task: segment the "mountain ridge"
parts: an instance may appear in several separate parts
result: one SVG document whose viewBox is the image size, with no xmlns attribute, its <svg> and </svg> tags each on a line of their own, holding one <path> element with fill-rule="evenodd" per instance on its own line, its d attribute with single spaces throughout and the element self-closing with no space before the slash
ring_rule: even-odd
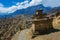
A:
<svg viewBox="0 0 60 40">
<path fill-rule="evenodd" d="M 15 12 L 4 15 L 0 15 L 0 18 L 4 18 L 7 17 L 7 18 L 11 17 L 15 17 L 15 16 L 23 14 L 28 15 L 32 15 L 36 13 L 36 10 L 43 9 L 43 13 L 46 13 L 51 11 L 52 10 L 56 10 L 54 9 L 60 8 L 60 7 L 53 8 L 49 7 L 44 7 L 41 3 L 40 5 L 29 7 L 28 8 L 15 11 Z"/>
</svg>

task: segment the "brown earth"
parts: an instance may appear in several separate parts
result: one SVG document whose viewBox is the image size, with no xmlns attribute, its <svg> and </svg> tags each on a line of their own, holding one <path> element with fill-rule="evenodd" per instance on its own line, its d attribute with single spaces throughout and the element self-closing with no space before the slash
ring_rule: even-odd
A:
<svg viewBox="0 0 60 40">
<path fill-rule="evenodd" d="M 30 34 L 32 36 L 29 32 L 30 35 L 29 35 L 26 33 L 30 31 L 27 31 L 30 29 L 26 29 L 20 32 L 16 32 L 18 33 L 16 34 L 15 35 L 12 39 L 13 40 L 60 40 L 60 30 L 56 29 L 53 29 L 55 30 L 50 32 L 50 33 L 42 35 L 36 35 L 36 37 L 32 38 L 31 39 Z"/>
<path fill-rule="evenodd" d="M 28 31 L 29 29 L 26 29 L 20 32 L 17 32 L 17 34 L 15 34 L 15 36 L 12 37 L 12 40 L 60 40 L 60 24 L 59 23 L 60 23 L 60 18 L 59 18 L 60 16 L 58 16 L 56 19 L 54 19 L 54 21 L 52 22 L 54 29 L 52 29 L 53 30 L 47 31 L 48 33 L 44 34 L 44 35 L 37 35 L 34 38 L 31 38 L 30 35 L 32 36 L 32 34 L 30 34 L 30 32 Z M 26 34 L 29 33 L 30 35 Z M 30 38 L 29 37 L 30 37 Z"/>
</svg>

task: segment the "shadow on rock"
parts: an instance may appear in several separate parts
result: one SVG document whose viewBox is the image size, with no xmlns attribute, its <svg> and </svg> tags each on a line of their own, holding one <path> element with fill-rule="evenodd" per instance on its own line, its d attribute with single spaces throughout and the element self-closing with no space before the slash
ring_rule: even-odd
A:
<svg viewBox="0 0 60 40">
<path fill-rule="evenodd" d="M 46 35 L 51 33 L 58 32 L 60 31 L 60 29 L 53 29 L 55 28 L 47 30 L 46 30 L 42 32 L 43 31 L 37 31 L 38 33 L 35 32 L 35 33 L 32 38 L 34 38 L 40 35 Z"/>
</svg>

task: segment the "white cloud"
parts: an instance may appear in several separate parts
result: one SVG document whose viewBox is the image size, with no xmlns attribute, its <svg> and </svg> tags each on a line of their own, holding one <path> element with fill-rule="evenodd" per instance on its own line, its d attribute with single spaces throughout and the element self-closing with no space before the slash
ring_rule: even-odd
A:
<svg viewBox="0 0 60 40">
<path fill-rule="evenodd" d="M 0 4 L 0 13 L 12 13 L 17 10 L 20 9 L 26 8 L 24 6 L 26 5 L 27 1 L 25 1 L 21 3 L 17 2 L 19 3 L 15 3 L 17 4 L 7 8 L 3 7 L 3 4 Z M 23 4 L 24 4 L 24 5 L 23 6 Z"/>
<path fill-rule="evenodd" d="M 45 7 L 49 7 L 47 6 L 52 7 L 56 7 L 60 6 L 60 0 L 43 0 L 42 3 Z"/>
<path fill-rule="evenodd" d="M 13 6 L 8 8 L 0 7 L 0 13 L 10 13 L 16 10 L 16 6 Z"/>
<path fill-rule="evenodd" d="M 29 5 L 32 6 L 40 4 L 42 0 L 32 0 Z"/>
<path fill-rule="evenodd" d="M 7 10 L 9 9 L 2 7 L 0 7 L 0 13 L 7 13 Z"/>
<path fill-rule="evenodd" d="M 17 2 L 16 5 L 14 5 L 10 7 L 7 8 L 3 7 L 4 5 L 0 3 L 0 13 L 11 13 L 15 12 L 15 11 L 20 9 L 24 9 L 28 7 L 40 4 L 42 0 L 33 0 L 30 2 L 27 0 L 26 1 L 19 3 L 21 2 Z"/>
<path fill-rule="evenodd" d="M 12 5 L 11 7 L 6 7 L 8 8 L 4 7 L 4 6 L 1 2 L 0 5 L 0 13 L 11 13 L 15 12 L 15 11 L 20 9 L 24 9 L 28 7 L 37 5 L 42 4 L 46 7 L 49 7 L 47 6 L 52 7 L 56 7 L 60 6 L 60 0 L 31 0 L 29 3 L 29 0 L 25 0 L 24 2 L 17 2 L 16 5 Z"/>
</svg>

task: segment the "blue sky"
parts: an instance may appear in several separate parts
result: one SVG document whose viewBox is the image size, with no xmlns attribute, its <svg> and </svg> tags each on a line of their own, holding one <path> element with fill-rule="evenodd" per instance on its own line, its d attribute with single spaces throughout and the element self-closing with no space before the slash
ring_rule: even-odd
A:
<svg viewBox="0 0 60 40">
<path fill-rule="evenodd" d="M 4 6 L 5 7 L 9 7 L 16 4 L 18 2 L 23 2 L 27 0 L 25 0 L 0 0 L 0 4 L 1 2 Z M 30 2 L 32 0 L 28 0 Z"/>
<path fill-rule="evenodd" d="M 42 4 L 44 7 L 56 7 L 60 6 L 60 0 L 0 0 L 0 13 L 12 13 L 16 11 L 17 10 L 21 9 L 25 9 L 31 6 L 34 6 Z"/>
<path fill-rule="evenodd" d="M 9 7 L 10 6 L 15 5 L 15 3 L 19 2 L 23 2 L 25 0 L 0 0 L 0 4 L 1 2 L 5 7 Z"/>
</svg>

